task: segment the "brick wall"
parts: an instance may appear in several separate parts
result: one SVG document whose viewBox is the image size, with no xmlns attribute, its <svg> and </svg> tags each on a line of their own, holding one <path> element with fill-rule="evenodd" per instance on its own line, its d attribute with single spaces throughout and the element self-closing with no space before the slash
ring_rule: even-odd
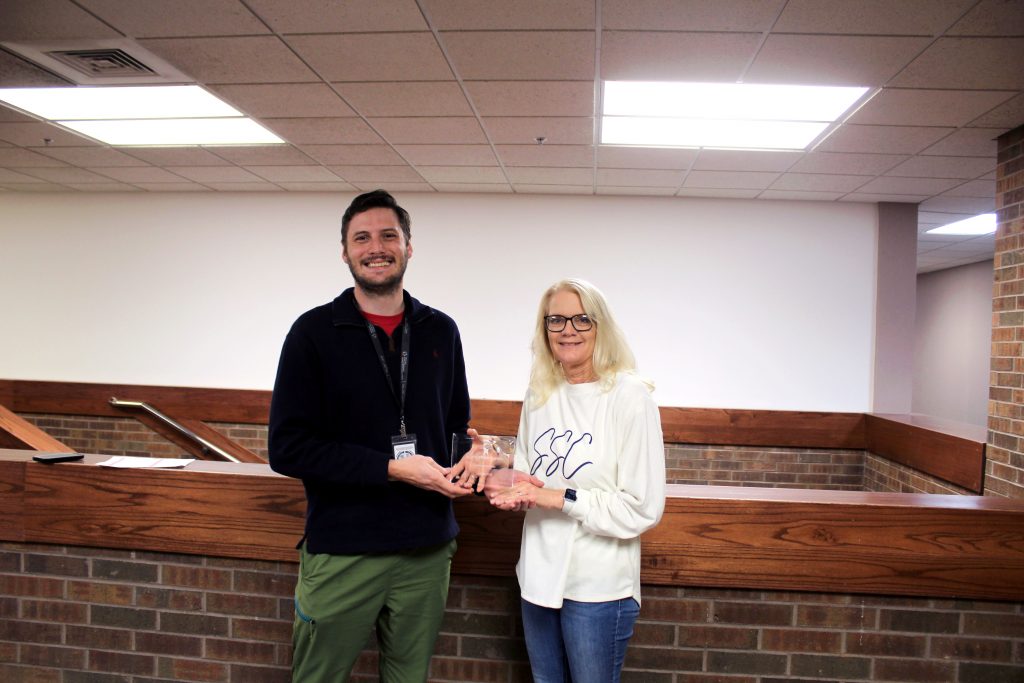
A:
<svg viewBox="0 0 1024 683">
<path fill-rule="evenodd" d="M 998 224 L 994 261 L 993 322 L 989 414 L 989 442 L 987 453 L 985 494 L 1024 499 L 1024 353 L 1024 125 L 1002 136 L 998 140 L 998 154 L 996 202 Z"/>
<path fill-rule="evenodd" d="M 0 680 L 13 683 L 151 683 L 158 681 L 287 682 L 295 565 L 166 554 L 0 543 Z M 942 683 L 991 683 L 1024 681 L 1024 604 L 1012 603 L 645 586 L 640 619 L 628 654 L 624 681 L 636 683 L 775 683 L 782 681 L 884 681 Z M 454 576 L 430 680 L 511 683 L 530 680 L 518 613 L 516 580 Z M 371 644 L 360 659 L 354 681 L 375 681 L 376 654 Z"/>
<path fill-rule="evenodd" d="M 873 492 L 945 494 L 974 495 L 974 492 L 930 476 L 908 467 L 870 453 L 865 453 L 863 490 Z"/>
</svg>

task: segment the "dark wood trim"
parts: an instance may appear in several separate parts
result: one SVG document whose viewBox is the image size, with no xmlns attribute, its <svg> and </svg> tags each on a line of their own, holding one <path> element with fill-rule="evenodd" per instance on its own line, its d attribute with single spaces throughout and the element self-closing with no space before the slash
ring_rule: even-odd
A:
<svg viewBox="0 0 1024 683">
<path fill-rule="evenodd" d="M 25 448 L 38 451 L 72 453 L 72 449 L 0 404 L 0 448 Z"/>
<path fill-rule="evenodd" d="M 689 408 L 661 408 L 662 425 L 665 441 L 671 443 L 846 449 L 861 449 L 865 448 L 864 417 L 862 413 L 838 413 L 795 411 Z"/>
<path fill-rule="evenodd" d="M 937 422 L 904 416 L 867 415 L 867 449 L 873 453 L 980 494 L 984 489 L 985 451 L 986 446 L 981 427 L 969 439 L 963 429 L 944 428 Z"/>
<path fill-rule="evenodd" d="M 803 591 L 845 594 L 907 595 L 1024 601 L 1024 502 L 993 497 L 893 494 L 697 486 L 669 486 L 665 515 L 660 525 L 643 537 L 642 578 L 647 584 Z M 305 503 L 301 482 L 273 474 L 266 465 L 195 462 L 186 470 L 127 470 L 96 467 L 107 456 L 87 455 L 83 462 L 46 465 L 31 462 L 29 452 L 0 450 L 0 540 L 167 552 L 295 562 L 294 545 L 302 533 Z M 511 576 L 518 553 L 522 516 L 498 513 L 483 498 L 469 497 L 456 501 L 456 513 L 462 528 L 454 570 L 463 574 Z"/>
</svg>

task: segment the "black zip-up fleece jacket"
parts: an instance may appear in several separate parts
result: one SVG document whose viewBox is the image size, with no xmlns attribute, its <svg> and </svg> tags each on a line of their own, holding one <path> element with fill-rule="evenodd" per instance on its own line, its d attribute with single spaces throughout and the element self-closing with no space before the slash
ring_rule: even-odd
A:
<svg viewBox="0 0 1024 683">
<path fill-rule="evenodd" d="M 296 320 L 284 341 L 272 398 L 269 426 L 269 462 L 275 472 L 303 480 L 307 501 L 305 536 L 308 553 L 359 554 L 400 551 L 431 546 L 451 540 L 458 532 L 450 498 L 387 479 L 387 465 L 392 456 L 391 437 L 399 433 L 398 406 L 402 325 L 395 329 L 392 339 L 377 327 L 394 385 L 393 395 L 350 287 L 332 302 L 310 310 Z M 411 321 L 410 353 L 405 411 L 407 431 L 417 436 L 417 453 L 434 458 L 440 465 L 449 466 L 452 433 L 465 433 L 471 413 L 461 340 L 452 318 L 417 301 L 405 292 L 405 310 Z"/>
</svg>

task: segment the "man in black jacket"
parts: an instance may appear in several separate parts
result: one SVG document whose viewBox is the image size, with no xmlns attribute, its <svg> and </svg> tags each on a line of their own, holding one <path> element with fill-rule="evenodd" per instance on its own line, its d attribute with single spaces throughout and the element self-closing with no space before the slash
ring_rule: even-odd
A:
<svg viewBox="0 0 1024 683">
<path fill-rule="evenodd" d="M 443 614 L 457 530 L 450 500 L 470 490 L 450 482 L 451 434 L 467 432 L 470 408 L 461 341 L 453 319 L 415 300 L 403 288 L 404 273 L 412 252 L 409 214 L 386 191 L 378 190 L 355 197 L 342 219 L 342 256 L 356 283 L 331 302 L 313 309 L 296 319 L 284 342 L 272 399 L 269 438 L 270 465 L 276 472 L 303 480 L 307 501 L 305 536 L 299 544 L 300 570 L 295 599 L 293 682 L 345 681 L 375 624 L 383 682 L 424 682 Z"/>
</svg>

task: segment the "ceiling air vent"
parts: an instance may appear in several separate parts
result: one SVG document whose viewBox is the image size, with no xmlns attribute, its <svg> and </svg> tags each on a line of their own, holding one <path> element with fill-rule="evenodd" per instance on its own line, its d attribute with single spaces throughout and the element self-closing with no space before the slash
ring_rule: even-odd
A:
<svg viewBox="0 0 1024 683">
<path fill-rule="evenodd" d="M 90 77 L 113 78 L 149 78 L 156 74 L 155 71 L 125 51 L 117 48 L 104 49 L 55 51 L 45 53 L 50 57 Z"/>
<path fill-rule="evenodd" d="M 92 40 L 21 42 L 1 42 L 0 46 L 77 85 L 128 85 L 192 83 L 192 79 L 161 58 L 129 39 L 99 39 Z"/>
</svg>

